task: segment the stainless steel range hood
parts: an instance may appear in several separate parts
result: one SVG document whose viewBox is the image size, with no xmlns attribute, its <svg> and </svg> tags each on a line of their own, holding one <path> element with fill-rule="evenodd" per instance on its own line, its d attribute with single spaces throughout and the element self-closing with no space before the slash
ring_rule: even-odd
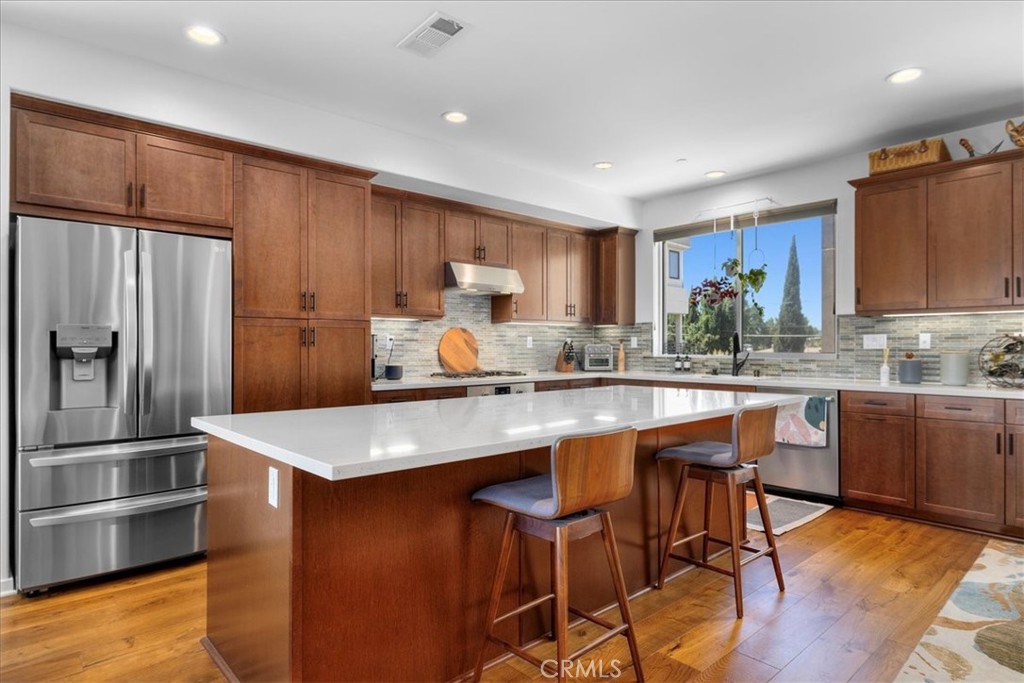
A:
<svg viewBox="0 0 1024 683">
<path fill-rule="evenodd" d="M 489 295 L 518 294 L 524 292 L 524 287 L 521 277 L 516 270 L 483 265 L 454 262 L 447 262 L 445 269 L 445 281 L 446 287 L 457 288 L 470 294 Z"/>
</svg>

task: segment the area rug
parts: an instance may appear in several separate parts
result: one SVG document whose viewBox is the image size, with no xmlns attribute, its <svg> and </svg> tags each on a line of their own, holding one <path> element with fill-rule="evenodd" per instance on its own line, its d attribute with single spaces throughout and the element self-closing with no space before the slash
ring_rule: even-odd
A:
<svg viewBox="0 0 1024 683">
<path fill-rule="evenodd" d="M 799 527 L 828 512 L 833 507 L 828 505 L 786 498 L 767 494 L 766 498 L 773 531 L 775 535 L 780 535 Z M 764 531 L 759 513 L 755 503 L 752 510 L 748 502 L 752 496 L 748 496 L 747 524 L 749 528 L 759 531 Z"/>
<path fill-rule="evenodd" d="M 987 545 L 914 650 L 896 680 L 901 682 L 932 683 L 940 681 L 972 681 L 990 683 L 1024 681 L 1024 545 L 1007 541 L 992 540 Z"/>
</svg>

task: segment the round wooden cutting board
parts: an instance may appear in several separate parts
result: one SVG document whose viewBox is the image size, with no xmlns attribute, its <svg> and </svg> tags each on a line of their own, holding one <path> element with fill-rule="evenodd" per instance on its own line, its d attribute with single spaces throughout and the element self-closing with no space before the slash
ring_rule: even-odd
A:
<svg viewBox="0 0 1024 683">
<path fill-rule="evenodd" d="M 466 328 L 454 327 L 448 329 L 442 336 L 438 348 L 439 360 L 447 372 L 466 372 L 478 370 L 478 343 L 473 334 Z"/>
</svg>

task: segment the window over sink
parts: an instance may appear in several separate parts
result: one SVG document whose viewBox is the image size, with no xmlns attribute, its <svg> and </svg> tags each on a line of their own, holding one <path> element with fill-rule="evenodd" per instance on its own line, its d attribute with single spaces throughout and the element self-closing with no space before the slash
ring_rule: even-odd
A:
<svg viewBox="0 0 1024 683">
<path fill-rule="evenodd" d="M 659 266 L 659 316 L 663 326 L 655 334 L 662 354 L 718 355 L 731 353 L 731 337 L 738 332 L 744 348 L 761 357 L 832 354 L 836 351 L 835 298 L 835 200 L 795 206 L 773 208 L 757 212 L 723 217 L 655 231 L 656 262 Z M 750 274 L 752 270 L 764 269 L 766 277 L 758 292 L 743 288 L 723 265 L 735 258 L 740 273 Z M 710 297 L 695 296 L 694 288 L 714 292 Z M 725 293 L 715 302 L 720 286 Z"/>
</svg>

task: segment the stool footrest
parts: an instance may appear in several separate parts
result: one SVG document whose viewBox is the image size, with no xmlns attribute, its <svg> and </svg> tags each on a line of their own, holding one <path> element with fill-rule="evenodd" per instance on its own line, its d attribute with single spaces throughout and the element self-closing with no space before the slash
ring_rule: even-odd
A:
<svg viewBox="0 0 1024 683">
<path fill-rule="evenodd" d="M 515 655 L 541 669 L 543 662 L 538 658 L 525 649 L 493 635 L 489 635 L 488 640 L 502 646 Z"/>
<path fill-rule="evenodd" d="M 575 660 L 594 649 L 602 645 L 616 636 L 624 634 L 630 628 L 625 624 L 613 627 L 613 628 L 582 647 L 568 656 L 567 659 L 571 660 Z"/>
<path fill-rule="evenodd" d="M 505 614 L 495 618 L 494 623 L 496 624 L 507 618 L 518 615 L 555 598 L 554 593 L 550 593 L 541 597 L 540 597 L 520 606 Z"/>
<path fill-rule="evenodd" d="M 676 540 L 672 544 L 673 548 L 680 544 L 687 543 L 700 538 L 707 536 L 709 540 L 719 542 L 711 536 L 708 531 L 701 531 L 692 535 Z"/>
<path fill-rule="evenodd" d="M 585 611 L 569 606 L 567 610 L 571 613 L 581 617 L 606 629 L 612 629 L 616 628 L 616 625 L 602 618 Z"/>
</svg>

